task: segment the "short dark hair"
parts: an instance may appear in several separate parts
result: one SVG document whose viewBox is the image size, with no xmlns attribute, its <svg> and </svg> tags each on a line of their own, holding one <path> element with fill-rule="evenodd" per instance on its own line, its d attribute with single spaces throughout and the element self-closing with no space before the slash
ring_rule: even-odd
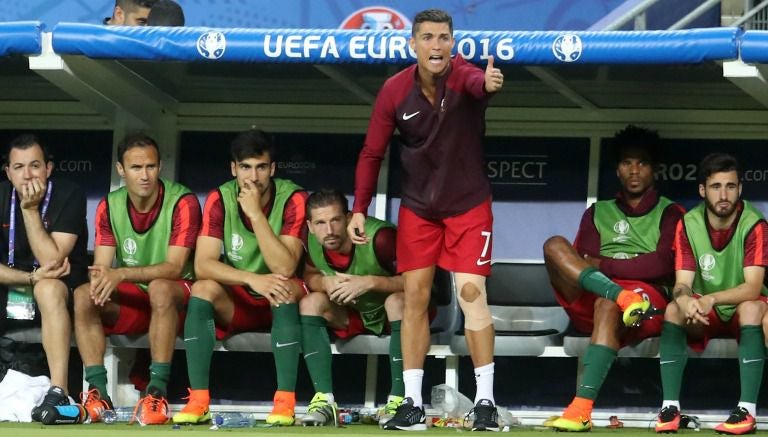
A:
<svg viewBox="0 0 768 437">
<path fill-rule="evenodd" d="M 736 171 L 739 182 L 742 180 L 742 172 L 738 161 L 733 155 L 717 152 L 706 155 L 699 164 L 697 178 L 699 184 L 705 185 L 707 178 L 716 173 L 725 172 Z"/>
<path fill-rule="evenodd" d="M 307 198 L 306 205 L 306 210 L 307 218 L 311 220 L 311 213 L 313 209 L 323 207 L 330 206 L 337 203 L 342 208 L 342 212 L 346 215 L 349 211 L 348 201 L 344 193 L 337 189 L 333 188 L 324 188 L 314 192 Z"/>
<path fill-rule="evenodd" d="M 115 6 L 118 6 L 125 11 L 125 10 L 137 8 L 149 8 L 151 9 L 158 0 L 115 0 Z"/>
<path fill-rule="evenodd" d="M 147 19 L 147 25 L 150 26 L 174 26 L 172 27 L 184 26 L 185 22 L 185 17 L 182 7 L 176 2 L 172 0 L 159 0 L 151 9 Z"/>
<path fill-rule="evenodd" d="M 651 163 L 652 166 L 656 167 L 659 152 L 661 145 L 661 140 L 657 131 L 652 130 L 630 124 L 613 136 L 612 143 L 616 149 L 616 165 L 629 156 L 638 157 Z"/>
<path fill-rule="evenodd" d="M 264 131 L 254 128 L 240 133 L 232 140 L 230 148 L 231 158 L 233 162 L 239 162 L 249 158 L 263 156 L 261 155 L 268 154 L 271 161 L 275 161 L 275 147 L 272 141 Z"/>
<path fill-rule="evenodd" d="M 412 36 L 415 37 L 417 33 L 419 25 L 424 22 L 444 23 L 448 24 L 451 35 L 453 35 L 453 24 L 451 15 L 444 11 L 439 9 L 428 9 L 417 13 L 414 18 L 412 28 Z"/>
<path fill-rule="evenodd" d="M 129 150 L 136 147 L 152 147 L 156 149 L 159 159 L 160 157 L 160 151 L 156 141 L 148 135 L 142 132 L 128 133 L 120 142 L 117 148 L 118 161 L 122 166 L 123 162 L 124 154 Z"/>
<path fill-rule="evenodd" d="M 31 133 L 24 133 L 15 137 L 9 142 L 3 155 L 3 161 L 6 166 L 9 164 L 9 157 L 12 149 L 16 149 L 25 150 L 36 145 L 40 147 L 43 153 L 44 161 L 46 164 L 54 158 L 49 152 L 44 143 L 40 141 L 39 137 Z"/>
</svg>

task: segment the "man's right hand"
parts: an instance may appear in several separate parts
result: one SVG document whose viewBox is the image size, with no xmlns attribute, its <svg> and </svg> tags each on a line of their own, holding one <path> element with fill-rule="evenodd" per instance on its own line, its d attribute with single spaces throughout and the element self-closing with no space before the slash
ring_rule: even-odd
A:
<svg viewBox="0 0 768 437">
<path fill-rule="evenodd" d="M 691 296 L 684 296 L 682 299 L 678 298 L 677 303 L 684 315 L 687 324 L 693 324 L 700 323 L 704 325 L 709 325 L 708 315 L 712 308 L 711 299 L 697 299 Z"/>
<path fill-rule="evenodd" d="M 291 289 L 289 279 L 284 276 L 276 274 L 266 274 L 264 275 L 254 274 L 246 281 L 246 285 L 252 290 L 266 298 L 272 306 L 278 306 L 281 304 L 288 304 L 292 302 Z"/>
<path fill-rule="evenodd" d="M 245 180 L 244 185 L 240 190 L 237 200 L 244 213 L 250 218 L 262 213 L 260 202 L 261 195 L 256 184 L 249 180 Z"/>
<path fill-rule="evenodd" d="M 109 267 L 101 265 L 93 265 L 88 267 L 90 275 L 90 296 L 96 305 L 102 306 L 110 300 L 111 295 L 116 289 L 119 283 L 123 280 L 122 276 L 117 269 L 113 269 Z"/>
<path fill-rule="evenodd" d="M 38 178 L 34 178 L 24 185 L 22 189 L 19 193 L 20 199 L 20 205 L 22 209 L 31 209 L 36 210 L 45 196 L 47 188 L 46 184 L 44 184 Z"/>
<path fill-rule="evenodd" d="M 353 214 L 351 218 L 347 227 L 347 231 L 349 236 L 351 240 L 354 244 L 366 244 L 369 240 L 368 236 L 365 233 L 365 218 L 364 214 L 358 212 Z"/>
<path fill-rule="evenodd" d="M 43 279 L 57 279 L 67 275 L 70 273 L 70 266 L 68 258 L 64 258 L 62 262 L 52 261 L 42 265 L 31 274 L 32 283 L 35 284 Z"/>
</svg>

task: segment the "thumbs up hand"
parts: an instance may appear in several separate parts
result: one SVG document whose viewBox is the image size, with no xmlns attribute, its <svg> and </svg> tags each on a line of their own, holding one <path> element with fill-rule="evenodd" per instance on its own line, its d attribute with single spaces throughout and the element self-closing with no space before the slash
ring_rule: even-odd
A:
<svg viewBox="0 0 768 437">
<path fill-rule="evenodd" d="M 497 92 L 502 89 L 503 83 L 503 75 L 500 69 L 494 67 L 494 57 L 490 56 L 488 59 L 488 63 L 485 72 L 485 88 L 486 92 L 491 93 Z"/>
</svg>

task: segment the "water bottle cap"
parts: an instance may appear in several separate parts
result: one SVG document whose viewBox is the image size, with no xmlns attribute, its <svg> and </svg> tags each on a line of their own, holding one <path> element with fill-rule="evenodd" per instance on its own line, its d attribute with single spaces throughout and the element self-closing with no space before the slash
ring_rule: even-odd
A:
<svg viewBox="0 0 768 437">
<path fill-rule="evenodd" d="M 214 419 L 214 421 L 217 426 L 221 426 L 224 422 L 224 418 L 220 415 L 216 415 Z"/>
</svg>

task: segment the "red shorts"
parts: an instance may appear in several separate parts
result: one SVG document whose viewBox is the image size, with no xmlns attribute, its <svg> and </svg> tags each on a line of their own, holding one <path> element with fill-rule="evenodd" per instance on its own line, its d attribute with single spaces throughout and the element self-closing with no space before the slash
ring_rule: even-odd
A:
<svg viewBox="0 0 768 437">
<path fill-rule="evenodd" d="M 568 315 L 574 328 L 578 331 L 585 334 L 591 334 L 593 330 L 594 310 L 595 303 L 599 296 L 585 290 L 578 299 L 569 303 L 555 289 L 555 296 Z M 621 347 L 637 343 L 646 338 L 660 336 L 663 323 L 663 313 L 641 322 L 640 326 L 623 330 L 619 340 Z M 665 310 L 667 303 L 667 299 L 664 293 L 652 285 L 641 281 L 613 279 L 616 283 L 624 289 L 634 291 L 641 294 L 650 301 L 652 306 L 660 310 Z"/>
<path fill-rule="evenodd" d="M 734 313 L 733 317 L 727 322 L 721 320 L 713 308 L 708 314 L 709 324 L 704 326 L 702 337 L 692 338 L 688 338 L 687 342 L 689 347 L 696 352 L 703 352 L 711 338 L 734 338 L 739 341 L 740 335 L 740 327 L 738 321 L 738 313 Z M 761 295 L 757 300 L 768 303 L 768 296 Z M 694 297 L 698 299 L 702 296 L 694 293 Z"/>
<path fill-rule="evenodd" d="M 348 324 L 346 328 L 336 329 L 332 329 L 333 334 L 340 339 L 347 339 L 365 333 L 372 333 L 365 328 L 359 312 L 350 307 L 346 307 L 346 311 L 348 318 Z M 385 324 L 384 330 L 382 334 L 390 333 L 390 326 L 388 320 Z"/>
<path fill-rule="evenodd" d="M 490 274 L 490 265 L 492 249 L 492 238 L 493 218 L 491 208 L 491 198 L 461 214 L 443 219 L 424 219 L 402 205 L 399 210 L 397 240 L 397 255 L 398 273 L 438 265 L 447 271 L 476 274 L 486 276 Z"/>
<path fill-rule="evenodd" d="M 335 329 L 330 329 L 336 337 L 340 339 L 347 339 L 358 335 L 367 333 L 370 334 L 374 334 L 367 330 L 364 325 L 359 312 L 350 307 L 347 307 L 348 323 L 347 328 Z M 429 307 L 429 318 L 430 322 L 436 317 L 436 307 Z M 390 322 L 386 320 L 382 335 L 389 334 L 391 330 Z"/>
<path fill-rule="evenodd" d="M 118 301 L 120 306 L 118 320 L 111 326 L 103 326 L 105 335 L 121 334 L 122 335 L 134 335 L 148 333 L 151 317 L 151 308 L 148 293 L 134 283 L 130 282 L 122 282 L 117 285 Z M 184 291 L 184 296 L 183 305 L 185 309 L 190 296 L 190 292 L 193 281 L 189 280 L 179 280 L 174 281 L 181 286 Z M 177 333 L 182 333 L 183 329 L 186 310 L 182 310 L 179 314 Z"/>
<path fill-rule="evenodd" d="M 242 286 L 233 285 L 231 286 L 226 286 L 231 292 L 234 303 L 234 312 L 232 320 L 228 327 L 222 326 L 217 323 L 215 328 L 217 340 L 221 340 L 239 332 L 264 331 L 271 328 L 272 320 L 272 315 L 270 303 L 267 299 L 253 294 Z M 302 280 L 294 278 L 292 280 L 300 285 L 306 292 L 307 288 Z"/>
<path fill-rule="evenodd" d="M 233 285 L 227 287 L 231 292 L 234 303 L 234 313 L 231 323 L 226 327 L 216 324 L 216 338 L 220 340 L 239 332 L 256 331 L 265 330 L 271 328 L 272 315 L 269 301 L 265 298 L 253 295 L 243 286 Z"/>
</svg>

